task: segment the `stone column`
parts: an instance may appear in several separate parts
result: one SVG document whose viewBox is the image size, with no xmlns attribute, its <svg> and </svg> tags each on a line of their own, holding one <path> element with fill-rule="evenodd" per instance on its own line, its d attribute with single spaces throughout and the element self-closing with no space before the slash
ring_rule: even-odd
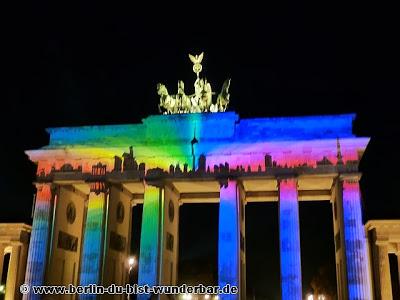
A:
<svg viewBox="0 0 400 300">
<path fill-rule="evenodd" d="M 4 258 L 4 252 L 5 246 L 2 244 L 0 244 L 0 281 L 2 277 L 3 266 Z"/>
<path fill-rule="evenodd" d="M 399 285 L 400 287 L 400 242 L 397 246 L 398 251 L 397 254 L 398 269 L 398 273 Z"/>
<path fill-rule="evenodd" d="M 25 231 L 26 232 L 21 232 L 21 242 L 22 242 L 20 246 L 19 253 L 18 272 L 16 282 L 16 291 L 15 298 L 13 299 L 20 300 L 21 300 L 23 295 L 20 292 L 20 291 L 19 287 L 24 283 L 26 267 L 27 257 L 28 253 L 29 239 L 29 233 Z"/>
<path fill-rule="evenodd" d="M 227 299 L 231 300 L 244 299 L 246 295 L 246 291 L 239 290 L 242 285 L 243 287 L 244 274 L 242 269 L 241 244 L 241 216 L 240 212 L 241 208 L 241 204 L 236 181 L 228 181 L 226 186 L 222 186 L 220 190 L 219 219 L 218 261 L 218 278 L 219 286 L 223 287 L 228 284 L 236 287 L 239 289 L 237 294 L 221 294 L 220 299 Z M 244 237 L 242 233 L 243 243 L 244 244 Z M 243 245 L 243 251 L 244 253 L 244 245 Z"/>
<path fill-rule="evenodd" d="M 390 271 L 390 266 L 388 252 L 388 247 L 383 244 L 377 244 L 375 247 L 375 256 L 377 261 L 376 265 L 379 276 L 379 281 L 374 283 L 378 285 L 377 293 L 381 293 L 377 295 L 378 299 L 379 300 L 392 299 L 392 291 Z"/>
<path fill-rule="evenodd" d="M 104 270 L 102 278 L 102 284 L 108 286 L 112 284 L 123 285 L 127 283 L 127 277 L 129 270 L 128 257 L 130 253 L 130 247 L 129 238 L 131 231 L 131 211 L 132 213 L 131 201 L 132 195 L 121 185 L 110 185 L 110 192 L 108 206 L 106 229 L 104 241 Z M 116 295 L 104 295 L 101 299 L 114 299 Z"/>
<path fill-rule="evenodd" d="M 240 228 L 239 232 L 240 244 L 240 271 L 239 290 L 240 300 L 246 300 L 246 292 L 247 288 L 246 281 L 246 250 L 245 219 L 246 197 L 244 188 L 242 183 L 238 184 L 239 208 L 239 220 Z"/>
<path fill-rule="evenodd" d="M 20 246 L 18 245 L 12 245 L 11 255 L 9 265 L 7 278 L 5 300 L 13 300 L 17 298 L 15 294 L 16 290 L 16 286 L 18 274 L 18 269 L 20 258 Z M 18 288 L 18 294 L 19 292 L 19 286 Z"/>
<path fill-rule="evenodd" d="M 162 227 L 161 229 L 163 214 L 163 204 L 164 192 L 162 188 L 153 186 L 145 185 L 143 210 L 141 235 L 139 263 L 138 282 L 139 285 L 147 285 L 151 286 L 159 284 L 160 272 L 159 265 L 161 260 L 159 256 L 160 250 Z M 143 299 L 144 300 L 150 297 L 147 295 L 138 295 L 139 300 Z"/>
<path fill-rule="evenodd" d="M 168 185 L 161 187 L 145 185 L 140 249 L 138 281 L 138 285 L 176 285 L 178 276 L 177 272 L 178 268 L 179 232 L 179 194 L 175 191 L 173 187 Z M 149 299 L 149 295 L 138 295 L 138 299 Z M 168 295 L 160 295 L 155 299 L 169 299 Z"/>
<path fill-rule="evenodd" d="M 178 277 L 179 236 L 179 195 L 172 186 L 165 186 L 164 191 L 164 198 L 162 224 L 162 242 L 163 240 L 161 258 L 162 258 L 160 280 L 163 285 L 176 285 Z M 169 299 L 165 294 L 160 299 Z"/>
<path fill-rule="evenodd" d="M 56 190 L 55 188 L 52 216 L 51 236 L 47 261 L 47 266 L 45 279 L 46 285 L 65 285 L 72 284 L 76 286 L 79 284 L 79 269 L 83 245 L 83 235 L 84 221 L 86 213 L 85 205 L 89 194 L 89 185 L 81 184 L 77 185 L 69 183 L 65 184 L 59 183 Z"/>
<path fill-rule="evenodd" d="M 344 278 L 346 278 L 347 286 L 345 298 L 350 300 L 357 299 L 372 299 L 370 286 L 371 284 L 368 260 L 367 239 L 362 220 L 361 195 L 357 175 L 342 175 L 337 183 L 337 203 L 339 207 L 338 218 L 342 219 L 338 223 L 341 228 L 339 229 L 342 234 L 343 244 L 345 246 L 340 248 L 340 255 L 343 259 L 345 263 L 345 268 L 340 269 Z"/>
<path fill-rule="evenodd" d="M 81 260 L 80 279 L 80 285 L 101 284 L 102 267 L 103 257 L 104 230 L 107 199 L 108 195 L 102 192 L 98 193 L 90 192 L 88 199 L 88 203 L 85 226 L 84 230 L 83 247 Z M 82 295 L 78 299 L 96 299 L 96 295 Z"/>
<path fill-rule="evenodd" d="M 42 285 L 44 282 L 44 277 L 46 262 L 48 242 L 51 214 L 51 204 L 52 196 L 50 184 L 38 184 L 36 198 L 33 221 L 27 264 L 25 279 L 25 283 L 31 286 L 34 285 Z M 31 288 L 31 292 L 23 296 L 23 299 L 40 299 L 40 296 L 33 294 Z"/>
<path fill-rule="evenodd" d="M 299 217 L 298 206 L 297 180 L 293 178 L 279 180 L 278 184 L 279 192 L 279 223 L 280 245 L 281 286 L 281 290 L 282 300 L 302 300 L 302 288 L 301 265 Z"/>
</svg>

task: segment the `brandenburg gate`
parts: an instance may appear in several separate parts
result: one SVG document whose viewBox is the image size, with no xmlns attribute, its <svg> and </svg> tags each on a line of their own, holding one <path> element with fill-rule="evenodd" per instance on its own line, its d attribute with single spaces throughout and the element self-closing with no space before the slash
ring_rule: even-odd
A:
<svg viewBox="0 0 400 300">
<path fill-rule="evenodd" d="M 352 130 L 353 114 L 316 116 L 242 119 L 234 112 L 228 112 L 230 79 L 225 82 L 215 101 L 210 83 L 199 76 L 203 54 L 191 57 L 197 77 L 193 95 L 186 95 L 183 82 L 179 81 L 177 94 L 171 96 L 163 84 L 156 86 L 160 97 L 160 114 L 147 117 L 139 124 L 50 128 L 50 145 L 26 153 L 38 166 L 36 200 L 25 282 L 31 285 L 67 285 L 112 284 L 123 285 L 128 282 L 127 267 L 131 241 L 132 206 L 143 204 L 138 280 L 139 285 L 177 285 L 179 229 L 179 206 L 194 203 L 219 203 L 218 276 L 219 286 L 230 284 L 239 288 L 238 294 L 219 295 L 220 299 L 246 299 L 246 261 L 245 210 L 248 202 L 278 202 L 279 220 L 281 291 L 282 299 L 302 299 L 302 284 L 300 246 L 299 201 L 329 200 L 332 206 L 335 249 L 338 299 L 372 299 L 367 238 L 362 220 L 358 165 L 370 138 L 353 136 Z M 125 299 L 126 295 L 103 295 L 100 299 Z M 95 299 L 96 295 L 80 295 L 79 299 Z M 39 296 L 29 293 L 23 299 L 39 299 Z M 77 295 L 65 295 L 63 299 L 76 299 Z M 150 299 L 143 295 L 137 299 Z M 166 294 L 159 299 L 169 299 Z"/>
</svg>

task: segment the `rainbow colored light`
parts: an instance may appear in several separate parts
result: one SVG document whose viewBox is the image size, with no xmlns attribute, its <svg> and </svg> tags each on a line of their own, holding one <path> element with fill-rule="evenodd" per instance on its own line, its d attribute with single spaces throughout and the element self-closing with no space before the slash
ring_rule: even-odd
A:
<svg viewBox="0 0 400 300">
<path fill-rule="evenodd" d="M 49 184 L 42 184 L 37 186 L 37 190 L 35 208 L 29 250 L 27 261 L 25 283 L 31 286 L 34 285 L 44 285 L 44 277 L 46 265 L 46 255 L 49 231 L 50 227 L 51 195 L 51 188 Z M 31 293 L 24 295 L 23 299 L 40 299 L 40 295 L 37 295 L 31 292 Z"/>
<path fill-rule="evenodd" d="M 140 245 L 139 268 L 138 279 L 138 284 L 143 285 L 147 284 L 150 286 L 157 285 L 159 281 L 159 277 L 160 273 L 159 268 L 159 259 L 158 255 L 161 242 L 162 223 L 163 213 L 162 215 L 163 203 L 163 193 L 159 188 L 152 186 L 146 186 L 145 187 L 142 223 L 142 227 Z M 138 295 L 139 300 L 144 299 L 142 300 L 148 299 L 148 295 Z"/>
<path fill-rule="evenodd" d="M 281 281 L 281 290 L 282 300 L 302 300 L 302 285 L 301 268 L 300 245 L 300 236 L 299 219 L 298 204 L 297 183 L 297 179 L 282 179 L 279 183 L 279 217 L 280 251 Z"/>
<path fill-rule="evenodd" d="M 144 162 L 147 168 L 159 167 L 167 170 L 170 165 L 187 163 L 191 168 L 192 164 L 191 141 L 195 135 L 199 142 L 194 147 L 196 161 L 201 153 L 207 157 L 207 165 L 212 169 L 214 165 L 227 162 L 233 169 L 240 165 L 249 166 L 254 172 L 259 166 L 264 166 L 264 157 L 268 152 L 279 165 L 293 166 L 306 163 L 310 166 L 316 166 L 316 162 L 326 156 L 334 165 L 336 161 L 336 138 L 340 139 L 344 162 L 358 159 L 358 150 L 365 149 L 369 138 L 356 138 L 352 133 L 352 122 L 355 117 L 353 114 L 329 116 L 240 119 L 233 111 L 224 113 L 210 113 L 148 116 L 141 124 L 73 127 L 48 129 L 50 136 L 50 144 L 42 149 L 27 152 L 31 159 L 39 163 L 38 172 L 49 173 L 52 167 L 58 168 L 67 162 L 75 167 L 82 166 L 83 172 L 90 172 L 91 166 L 99 162 L 107 165 L 107 170 L 113 170 L 114 155 L 120 156 L 132 145 L 138 162 Z"/>
<path fill-rule="evenodd" d="M 38 165 L 38 173 L 49 174 L 53 168 L 58 169 L 65 164 L 70 164 L 75 168 L 82 167 L 82 172 L 91 172 L 91 167 L 99 162 L 107 165 L 107 172 L 114 169 L 114 156 L 120 156 L 132 146 L 137 163 L 146 163 L 146 170 L 158 167 L 168 171 L 170 164 L 188 164 L 190 170 L 193 160 L 191 142 L 194 137 L 199 141 L 193 147 L 196 162 L 201 154 L 206 156 L 206 166 L 212 170 L 215 165 L 228 163 L 231 170 L 241 166 L 254 172 L 261 167 L 264 172 L 265 154 L 270 155 L 277 165 L 291 167 L 303 165 L 316 168 L 318 162 L 325 159 L 336 166 L 338 153 L 337 142 L 339 138 L 344 165 L 350 161 L 358 161 L 370 138 L 358 138 L 351 133 L 355 114 L 302 117 L 264 118 L 241 119 L 234 112 L 186 114 L 149 116 L 139 124 L 53 128 L 48 129 L 51 144 L 40 149 L 26 152 Z M 280 185 L 280 212 L 282 298 L 301 299 L 301 274 L 297 194 L 294 180 L 283 180 Z M 158 253 L 161 244 L 162 208 L 162 194 L 158 188 L 147 186 L 143 211 L 139 272 L 139 284 L 157 284 L 159 280 Z M 235 184 L 230 182 L 229 187 L 221 189 L 219 241 L 219 281 L 233 284 L 238 279 L 239 257 L 233 255 L 239 245 L 239 226 L 235 217 L 238 210 Z M 359 195 L 351 185 L 344 184 L 344 215 L 356 221 L 356 226 L 345 225 L 347 260 L 351 255 L 351 251 L 357 252 L 357 260 L 348 261 L 351 278 L 359 280 L 350 289 L 350 295 L 358 295 L 368 287 L 367 279 L 357 273 L 365 269 L 365 262 L 359 258 L 365 251 L 365 245 L 357 246 L 363 235 Z M 100 271 L 92 269 L 100 264 L 93 257 L 101 255 L 101 238 L 104 214 L 104 197 L 89 202 L 88 217 L 83 250 L 81 284 L 98 283 Z M 26 274 L 31 283 L 41 277 L 46 249 L 39 241 L 47 242 L 48 220 L 49 210 L 44 201 L 43 205 L 37 202 L 37 211 L 32 232 L 32 241 L 38 244 L 37 250 L 30 250 L 28 262 L 35 265 Z"/>
<path fill-rule="evenodd" d="M 240 249 L 239 226 L 239 200 L 237 194 L 237 187 L 236 182 L 230 180 L 227 187 L 221 187 L 220 192 L 219 215 L 219 228 L 218 251 L 218 281 L 220 286 L 222 287 L 229 283 L 232 286 L 239 286 L 239 259 Z M 235 294 L 221 294 L 219 296 L 221 300 L 234 300 L 239 297 Z"/>
<path fill-rule="evenodd" d="M 100 284 L 102 249 L 102 238 L 104 231 L 105 198 L 104 193 L 97 194 L 93 193 L 90 193 L 89 198 L 83 243 L 82 264 L 80 275 L 80 285 Z M 80 296 L 80 299 L 96 299 L 96 295 L 85 294 Z"/>
</svg>

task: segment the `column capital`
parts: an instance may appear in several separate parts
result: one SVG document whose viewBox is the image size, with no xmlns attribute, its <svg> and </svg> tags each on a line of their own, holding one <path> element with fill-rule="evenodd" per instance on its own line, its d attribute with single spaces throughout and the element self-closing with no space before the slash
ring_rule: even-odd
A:
<svg viewBox="0 0 400 300">
<path fill-rule="evenodd" d="M 51 191 L 53 192 L 56 188 L 57 186 L 58 185 L 53 182 L 34 182 L 35 188 L 36 186 L 37 191 L 41 191 L 44 186 L 49 186 Z"/>
<path fill-rule="evenodd" d="M 160 175 L 160 177 L 156 177 L 158 176 L 151 174 L 150 176 L 143 180 L 145 186 L 153 186 L 159 188 L 164 188 L 165 184 L 165 178 L 164 180 L 161 176 L 163 175 Z M 159 172 L 161 173 L 161 171 L 157 170 L 153 172 Z"/>
<path fill-rule="evenodd" d="M 53 192 L 57 192 L 57 190 L 63 187 L 66 188 L 71 188 L 74 193 L 78 192 L 86 196 L 93 192 L 91 187 L 92 183 L 79 180 L 73 180 L 75 181 L 70 180 L 68 180 L 63 181 L 56 181 L 51 183 L 51 188 Z"/>
<path fill-rule="evenodd" d="M 51 185 L 54 183 L 52 182 L 48 181 L 50 182 L 33 182 L 34 185 L 36 185 L 34 186 L 38 188 L 43 186 L 46 185 Z"/>
<path fill-rule="evenodd" d="M 375 245 L 379 247 L 381 249 L 385 249 L 386 252 L 388 247 L 389 247 L 388 242 L 388 240 L 382 239 L 381 239 L 376 239 L 375 241 Z"/>
<path fill-rule="evenodd" d="M 339 174 L 338 178 L 340 181 L 344 181 L 359 182 L 359 181 L 361 177 L 361 173 L 342 173 L 340 174 Z"/>
<path fill-rule="evenodd" d="M 239 188 L 245 189 L 244 188 L 243 179 L 233 179 L 231 180 L 235 180 L 238 187 Z"/>
<path fill-rule="evenodd" d="M 278 190 L 280 187 L 281 182 L 288 181 L 286 180 L 291 180 L 295 181 L 296 188 L 298 188 L 298 176 L 278 176 L 280 177 L 276 177 L 277 185 Z"/>
<path fill-rule="evenodd" d="M 6 247 L 8 247 L 8 246 L 12 248 L 18 247 L 23 245 L 24 244 L 20 241 L 10 241 L 7 245 Z"/>
<path fill-rule="evenodd" d="M 280 181 L 285 180 L 292 179 L 297 181 L 299 176 L 296 174 L 281 174 L 283 175 L 279 175 L 275 176 L 275 177 L 277 181 L 278 184 Z"/>
</svg>

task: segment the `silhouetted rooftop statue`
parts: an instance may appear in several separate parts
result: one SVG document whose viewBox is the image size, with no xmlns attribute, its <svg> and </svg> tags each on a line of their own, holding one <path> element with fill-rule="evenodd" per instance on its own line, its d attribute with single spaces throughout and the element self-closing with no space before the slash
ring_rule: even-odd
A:
<svg viewBox="0 0 400 300">
<path fill-rule="evenodd" d="M 316 163 L 318 166 L 321 165 L 332 165 L 332 163 L 325 155 L 322 160 L 316 162 Z"/>
<path fill-rule="evenodd" d="M 273 166 L 272 161 L 272 156 L 268 154 L 266 154 L 265 157 L 265 167 L 266 171 L 267 169 L 272 167 Z"/>
<path fill-rule="evenodd" d="M 138 169 L 138 165 L 133 154 L 133 148 L 131 145 L 129 148 L 129 153 L 124 153 L 123 156 L 123 170 L 126 171 L 137 171 Z"/>
<path fill-rule="evenodd" d="M 337 163 L 338 165 L 342 165 L 343 163 L 343 159 L 341 151 L 341 147 L 340 142 L 338 137 L 337 139 Z"/>
<path fill-rule="evenodd" d="M 117 172 L 121 172 L 122 170 L 122 159 L 120 157 L 116 156 L 114 156 L 114 167 L 113 171 Z"/>
<path fill-rule="evenodd" d="M 54 167 L 56 166 L 52 166 L 51 172 L 82 172 L 82 166 L 78 166 L 78 167 L 74 169 L 74 168 L 71 164 L 67 163 L 64 163 L 58 170 Z"/>
<path fill-rule="evenodd" d="M 201 172 L 205 172 L 206 170 L 206 156 L 203 154 L 202 153 L 199 157 L 198 162 L 199 160 L 198 165 L 198 171 Z"/>
</svg>

